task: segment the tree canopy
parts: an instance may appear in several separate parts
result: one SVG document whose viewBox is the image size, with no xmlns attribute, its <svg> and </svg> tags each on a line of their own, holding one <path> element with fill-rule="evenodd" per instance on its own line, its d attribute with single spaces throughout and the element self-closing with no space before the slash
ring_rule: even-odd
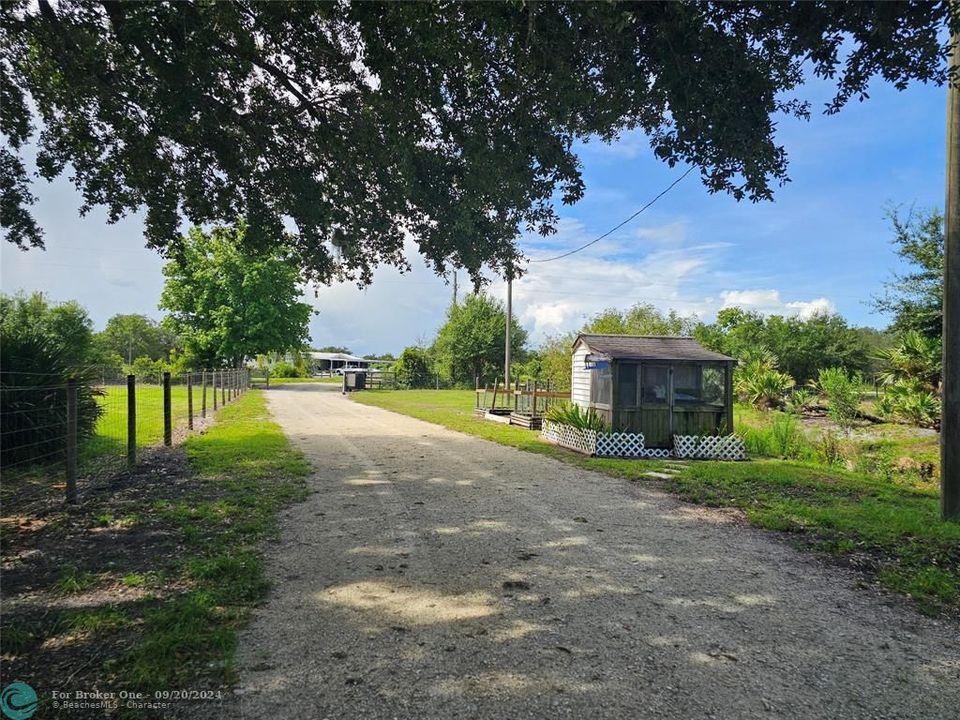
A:
<svg viewBox="0 0 960 720">
<path fill-rule="evenodd" d="M 819 313 L 807 318 L 774 315 L 768 316 L 734 307 L 719 310 L 716 322 L 697 327 L 693 334 L 701 343 L 710 348 L 741 359 L 753 357 L 764 351 L 774 354 L 779 368 L 800 384 L 816 378 L 820 369 L 837 367 L 861 372 L 870 366 L 869 350 L 867 336 L 850 326 L 843 317 L 837 314 Z"/>
<path fill-rule="evenodd" d="M 895 273 L 890 281 L 885 283 L 885 294 L 874 299 L 873 305 L 876 310 L 894 315 L 890 329 L 898 333 L 913 331 L 931 339 L 941 338 L 943 329 L 944 218 L 938 210 L 917 211 L 912 208 L 904 216 L 895 208 L 888 212 L 894 234 L 892 241 L 897 254 L 910 269 L 904 273 Z"/>
<path fill-rule="evenodd" d="M 30 337 L 45 352 L 57 356 L 57 368 L 62 367 L 76 373 L 89 364 L 93 338 L 93 324 L 85 308 L 75 301 L 52 303 L 41 293 L 35 292 L 30 294 L 20 293 L 13 295 L 0 294 L 0 330 L 6 339 Z M 0 357 L 3 370 L 36 373 L 54 372 L 39 365 L 28 367 L 15 366 L 9 346 L 5 345 L 4 352 Z"/>
<path fill-rule="evenodd" d="M 638 303 L 623 312 L 612 307 L 592 317 L 583 327 L 581 332 L 598 334 L 667 336 L 672 335 L 682 336 L 689 335 L 700 322 L 695 316 L 683 316 L 673 309 L 664 314 L 648 303 Z"/>
<path fill-rule="evenodd" d="M 155 321 L 142 314 L 116 314 L 108 320 L 103 330 L 94 337 L 95 343 L 101 352 L 119 355 L 128 364 L 132 364 L 137 357 L 147 357 L 152 360 L 165 359 L 175 343 L 171 334 Z"/>
<path fill-rule="evenodd" d="M 505 308 L 501 302 L 485 294 L 470 294 L 460 303 L 451 305 L 445 324 L 439 329 L 432 350 L 439 369 L 456 383 L 466 384 L 472 387 L 477 378 L 490 378 L 499 374 L 502 378 L 506 333 L 506 319 Z M 521 362 L 527 334 L 514 316 L 511 320 L 511 352 L 513 357 Z"/>
<path fill-rule="evenodd" d="M 771 198 L 775 186 L 788 180 L 787 155 L 775 138 L 777 120 L 812 112 L 800 89 L 806 74 L 832 79 L 837 90 L 827 113 L 865 96 L 875 76 L 903 88 L 912 80 L 942 83 L 947 75 L 949 2 L 614 2 L 390 3 L 382 2 L 274 3 L 232 2 L 121 3 L 102 0 L 12 0 L 4 4 L 0 36 L 0 130 L 7 141 L 0 150 L 1 218 L 9 240 L 23 247 L 42 245 L 42 231 L 29 211 L 34 198 L 23 149 L 35 142 L 39 174 L 48 180 L 67 172 L 83 196 L 81 211 L 103 205 L 112 220 L 145 207 L 148 245 L 178 253 L 180 223 L 248 222 L 247 244 L 263 252 L 284 244 L 311 280 L 353 279 L 365 283 L 380 262 L 404 266 L 404 241 L 410 238 L 439 273 L 450 263 L 467 269 L 476 285 L 485 264 L 502 273 L 517 264 L 519 232 L 552 232 L 558 219 L 552 199 L 575 203 L 585 190 L 574 142 L 599 138 L 608 142 L 625 130 L 640 129 L 665 163 L 696 165 L 706 189 L 756 201 Z"/>
<path fill-rule="evenodd" d="M 159 306 L 170 311 L 171 320 L 194 364 L 207 367 L 222 365 L 239 366 L 245 358 L 272 352 L 282 352 L 303 347 L 306 343 L 311 306 L 300 301 L 302 293 L 298 269 L 285 251 L 276 248 L 271 254 L 253 253 L 245 250 L 245 226 L 242 222 L 234 227 L 217 226 L 209 234 L 195 227 L 181 240 L 181 260 L 167 263 L 163 270 L 166 279 Z"/>
</svg>

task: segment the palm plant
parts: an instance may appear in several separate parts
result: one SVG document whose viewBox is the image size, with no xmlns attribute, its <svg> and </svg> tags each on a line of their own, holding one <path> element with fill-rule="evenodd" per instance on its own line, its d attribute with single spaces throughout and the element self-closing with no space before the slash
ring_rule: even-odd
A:
<svg viewBox="0 0 960 720">
<path fill-rule="evenodd" d="M 941 405 L 939 397 L 925 387 L 923 383 L 915 379 L 902 379 L 886 387 L 885 392 L 877 404 L 877 409 L 880 414 L 886 417 L 897 419 L 922 427 L 938 428 L 940 423 Z"/>
<path fill-rule="evenodd" d="M 942 370 L 941 344 L 939 340 L 926 337 L 913 330 L 904 333 L 896 345 L 878 352 L 876 357 L 888 365 L 877 377 L 885 384 L 890 385 L 902 380 L 912 379 L 920 381 L 931 391 L 936 391 L 940 385 Z"/>
<path fill-rule="evenodd" d="M 764 348 L 759 348 L 747 354 L 735 372 L 734 381 L 734 389 L 738 399 L 761 409 L 768 409 L 780 407 L 784 404 L 784 395 L 796 385 L 794 379 L 788 374 L 777 370 L 777 357 Z"/>
<path fill-rule="evenodd" d="M 544 416 L 545 421 L 554 423 L 568 425 L 580 430 L 600 432 L 607 432 L 609 428 L 603 417 L 592 408 L 585 409 L 573 404 L 565 403 L 559 405 L 555 405 L 548 409 Z"/>
<path fill-rule="evenodd" d="M 786 407 L 787 411 L 797 415 L 800 415 L 810 410 L 816 398 L 815 393 L 806 388 L 800 388 L 791 392 L 787 398 L 786 403 Z"/>
</svg>

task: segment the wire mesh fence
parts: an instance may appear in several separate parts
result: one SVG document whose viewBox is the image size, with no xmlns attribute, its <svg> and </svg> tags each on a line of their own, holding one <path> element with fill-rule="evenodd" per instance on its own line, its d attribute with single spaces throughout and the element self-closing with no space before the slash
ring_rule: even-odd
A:
<svg viewBox="0 0 960 720">
<path fill-rule="evenodd" d="M 53 465 L 64 461 L 66 448 L 67 396 L 67 386 L 65 378 L 41 373 L 14 373 L 4 373 L 0 379 L 0 458 L 0 465 L 5 471 L 37 464 Z"/>
<path fill-rule="evenodd" d="M 171 445 L 186 432 L 195 428 L 250 387 L 249 372 L 244 369 L 197 371 L 174 375 L 163 373 L 129 376 L 101 369 L 89 369 L 71 378 L 53 374 L 0 371 L 0 471 L 8 488 L 20 478 L 31 482 L 64 483 L 69 500 L 77 479 L 86 482 L 111 476 L 136 463 L 138 450 L 161 445 Z"/>
</svg>

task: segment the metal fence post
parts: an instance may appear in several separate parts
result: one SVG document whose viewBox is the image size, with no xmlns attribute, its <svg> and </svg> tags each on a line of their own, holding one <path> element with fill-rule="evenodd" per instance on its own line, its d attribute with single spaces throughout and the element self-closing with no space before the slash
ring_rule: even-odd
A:
<svg viewBox="0 0 960 720">
<path fill-rule="evenodd" d="M 127 464 L 131 469 L 136 463 L 136 380 L 135 375 L 132 374 L 127 376 Z"/>
<path fill-rule="evenodd" d="M 163 374 L 163 411 L 164 433 L 164 445 L 168 447 L 172 445 L 172 423 L 170 373 L 165 371 Z"/>
<path fill-rule="evenodd" d="M 207 391 L 207 382 L 206 371 L 202 371 L 201 383 L 202 387 L 201 412 L 201 417 L 206 419 Z"/>
<path fill-rule="evenodd" d="M 193 431 L 194 427 L 193 419 L 194 415 L 193 408 L 193 396 L 192 373 L 188 372 L 187 375 L 187 389 L 188 411 L 188 429 Z"/>
<path fill-rule="evenodd" d="M 76 482 L 77 478 L 77 380 L 72 378 L 67 380 L 66 394 L 67 426 L 66 449 L 66 502 L 75 505 L 78 501 Z"/>
<path fill-rule="evenodd" d="M 216 412 L 218 408 L 217 379 L 217 371 L 212 371 L 211 373 L 213 409 Z"/>
<path fill-rule="evenodd" d="M 221 371 L 220 377 L 221 381 L 221 405 L 225 406 L 227 402 L 226 385 L 226 371 Z"/>
</svg>

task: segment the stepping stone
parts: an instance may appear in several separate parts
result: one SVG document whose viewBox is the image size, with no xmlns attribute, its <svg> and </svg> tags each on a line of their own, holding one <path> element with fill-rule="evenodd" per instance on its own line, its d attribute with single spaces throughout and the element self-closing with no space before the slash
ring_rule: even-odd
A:
<svg viewBox="0 0 960 720">
<path fill-rule="evenodd" d="M 653 471 L 649 471 L 642 474 L 645 476 L 660 479 L 671 479 L 675 475 L 662 472 Z"/>
</svg>

